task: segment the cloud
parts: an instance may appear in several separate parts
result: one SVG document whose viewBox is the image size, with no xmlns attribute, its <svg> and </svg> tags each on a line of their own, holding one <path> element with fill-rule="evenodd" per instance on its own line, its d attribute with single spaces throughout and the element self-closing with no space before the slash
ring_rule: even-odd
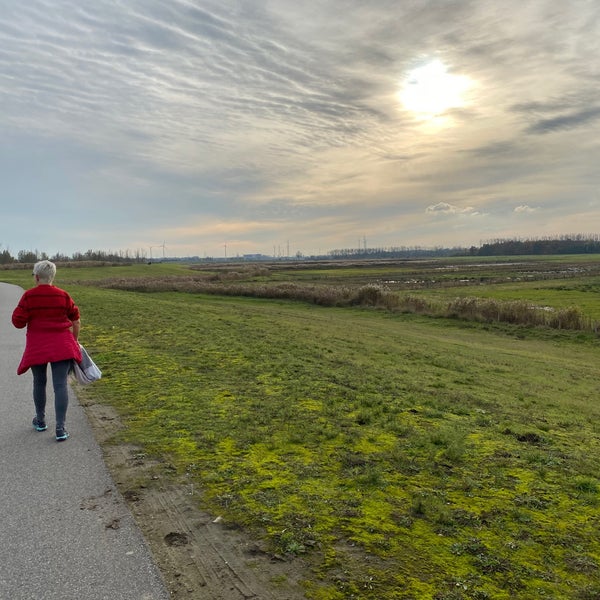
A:
<svg viewBox="0 0 600 600">
<path fill-rule="evenodd" d="M 592 107 L 576 111 L 566 114 L 562 114 L 551 118 L 541 119 L 527 128 L 527 133 L 540 134 L 545 134 L 560 130 L 567 130 L 581 127 L 587 125 L 600 118 L 600 106 L 596 107 Z"/>
<path fill-rule="evenodd" d="M 509 110 L 516 114 L 523 115 L 530 123 L 526 129 L 526 133 L 537 134 L 545 134 L 557 131 L 575 129 L 591 123 L 600 118 L 600 105 L 597 99 L 597 82 L 591 86 L 589 82 L 585 84 L 577 91 L 569 91 L 558 97 L 553 97 L 543 101 L 537 100 L 512 104 Z"/>
<path fill-rule="evenodd" d="M 434 205 L 431 205 L 426 208 L 426 212 L 429 214 L 438 215 L 475 215 L 480 214 L 472 207 L 467 207 L 461 208 L 457 206 L 450 204 L 446 202 L 440 202 Z"/>
<path fill-rule="evenodd" d="M 516 207 L 515 207 L 513 212 L 519 214 L 530 214 L 535 212 L 540 209 L 534 208 L 527 205 L 521 205 Z"/>
<path fill-rule="evenodd" d="M 600 217 L 591 216 L 587 204 L 599 185 L 597 67 L 591 58 L 600 52 L 600 23 L 594 3 L 578 0 L 570 3 L 452 0 L 435 7 L 427 0 L 404 3 L 382 0 L 242 2 L 235 0 L 137 0 L 84 3 L 73 0 L 32 0 L 6 3 L 0 25 L 0 172 L 4 210 L 0 230 L 0 243 L 15 250 L 31 247 L 67 252 L 95 247 L 147 246 L 165 242 L 174 249 L 180 240 L 192 254 L 195 244 L 218 248 L 236 238 L 245 251 L 263 251 L 289 238 L 303 244 L 305 251 L 352 245 L 364 234 L 376 245 L 470 243 L 527 220 L 514 218 L 512 207 L 538 207 L 549 220 L 544 226 L 559 231 L 568 214 L 570 229 L 578 217 L 600 230 Z M 400 106 L 398 91 L 409 70 L 437 59 L 449 73 L 472 80 L 465 105 L 429 121 Z M 26 227 L 26 212 L 45 215 L 45 227 Z"/>
</svg>

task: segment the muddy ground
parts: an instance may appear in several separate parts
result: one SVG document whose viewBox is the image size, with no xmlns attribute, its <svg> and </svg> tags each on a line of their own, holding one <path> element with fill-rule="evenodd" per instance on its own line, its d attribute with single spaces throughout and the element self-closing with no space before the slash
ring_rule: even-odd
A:
<svg viewBox="0 0 600 600">
<path fill-rule="evenodd" d="M 118 416 L 112 408 L 83 398 L 79 399 L 87 414 L 98 441 L 103 449 L 106 463 L 120 492 L 125 499 L 150 547 L 172 597 L 178 600 L 305 600 L 301 581 L 307 577 L 306 569 L 301 560 L 271 555 L 257 542 L 230 525 L 218 515 L 210 515 L 199 508 L 198 490 L 189 482 L 178 480 L 164 465 L 150 460 L 134 447 L 112 444 L 108 441 L 121 427 Z"/>
</svg>

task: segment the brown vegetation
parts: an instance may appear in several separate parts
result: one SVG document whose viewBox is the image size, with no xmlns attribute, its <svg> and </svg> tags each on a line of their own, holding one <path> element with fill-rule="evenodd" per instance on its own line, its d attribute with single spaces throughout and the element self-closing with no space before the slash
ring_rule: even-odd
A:
<svg viewBox="0 0 600 600">
<path fill-rule="evenodd" d="M 537 306 L 525 301 L 508 301 L 471 297 L 458 297 L 450 300 L 430 299 L 390 290 L 384 286 L 373 284 L 358 286 L 345 286 L 321 284 L 276 283 L 248 282 L 248 273 L 230 271 L 217 274 L 206 273 L 194 276 L 154 278 L 108 279 L 97 285 L 108 288 L 140 292 L 179 292 L 301 301 L 323 306 L 347 307 L 352 306 L 370 307 L 397 312 L 412 313 L 435 317 L 463 319 L 485 323 L 506 323 L 531 327 L 546 327 L 565 330 L 596 331 L 599 327 L 576 306 L 556 310 L 550 307 Z"/>
</svg>

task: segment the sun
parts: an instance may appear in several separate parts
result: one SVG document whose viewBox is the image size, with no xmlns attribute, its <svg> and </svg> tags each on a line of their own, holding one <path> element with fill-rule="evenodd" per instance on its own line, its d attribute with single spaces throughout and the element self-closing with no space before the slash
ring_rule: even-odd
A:
<svg viewBox="0 0 600 600">
<path fill-rule="evenodd" d="M 422 118 L 431 118 L 436 117 L 453 108 L 461 107 L 465 105 L 464 93 L 472 86 L 469 77 L 456 75 L 449 73 L 447 67 L 439 60 L 433 60 L 409 71 L 402 83 L 398 96 L 404 108 L 416 114 Z"/>
</svg>

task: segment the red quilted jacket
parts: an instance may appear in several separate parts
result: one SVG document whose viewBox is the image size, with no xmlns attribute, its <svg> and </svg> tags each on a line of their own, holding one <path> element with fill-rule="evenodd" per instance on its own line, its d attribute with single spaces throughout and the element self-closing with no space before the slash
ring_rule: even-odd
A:
<svg viewBox="0 0 600 600">
<path fill-rule="evenodd" d="M 78 341 L 74 337 L 71 330 L 72 322 L 80 318 L 79 310 L 67 292 L 55 286 L 46 284 L 41 284 L 24 292 L 12 315 L 12 322 L 15 327 L 20 328 L 27 327 L 25 350 L 17 370 L 19 375 L 27 371 L 31 366 L 45 363 L 71 359 L 81 362 L 81 354 Z"/>
</svg>

